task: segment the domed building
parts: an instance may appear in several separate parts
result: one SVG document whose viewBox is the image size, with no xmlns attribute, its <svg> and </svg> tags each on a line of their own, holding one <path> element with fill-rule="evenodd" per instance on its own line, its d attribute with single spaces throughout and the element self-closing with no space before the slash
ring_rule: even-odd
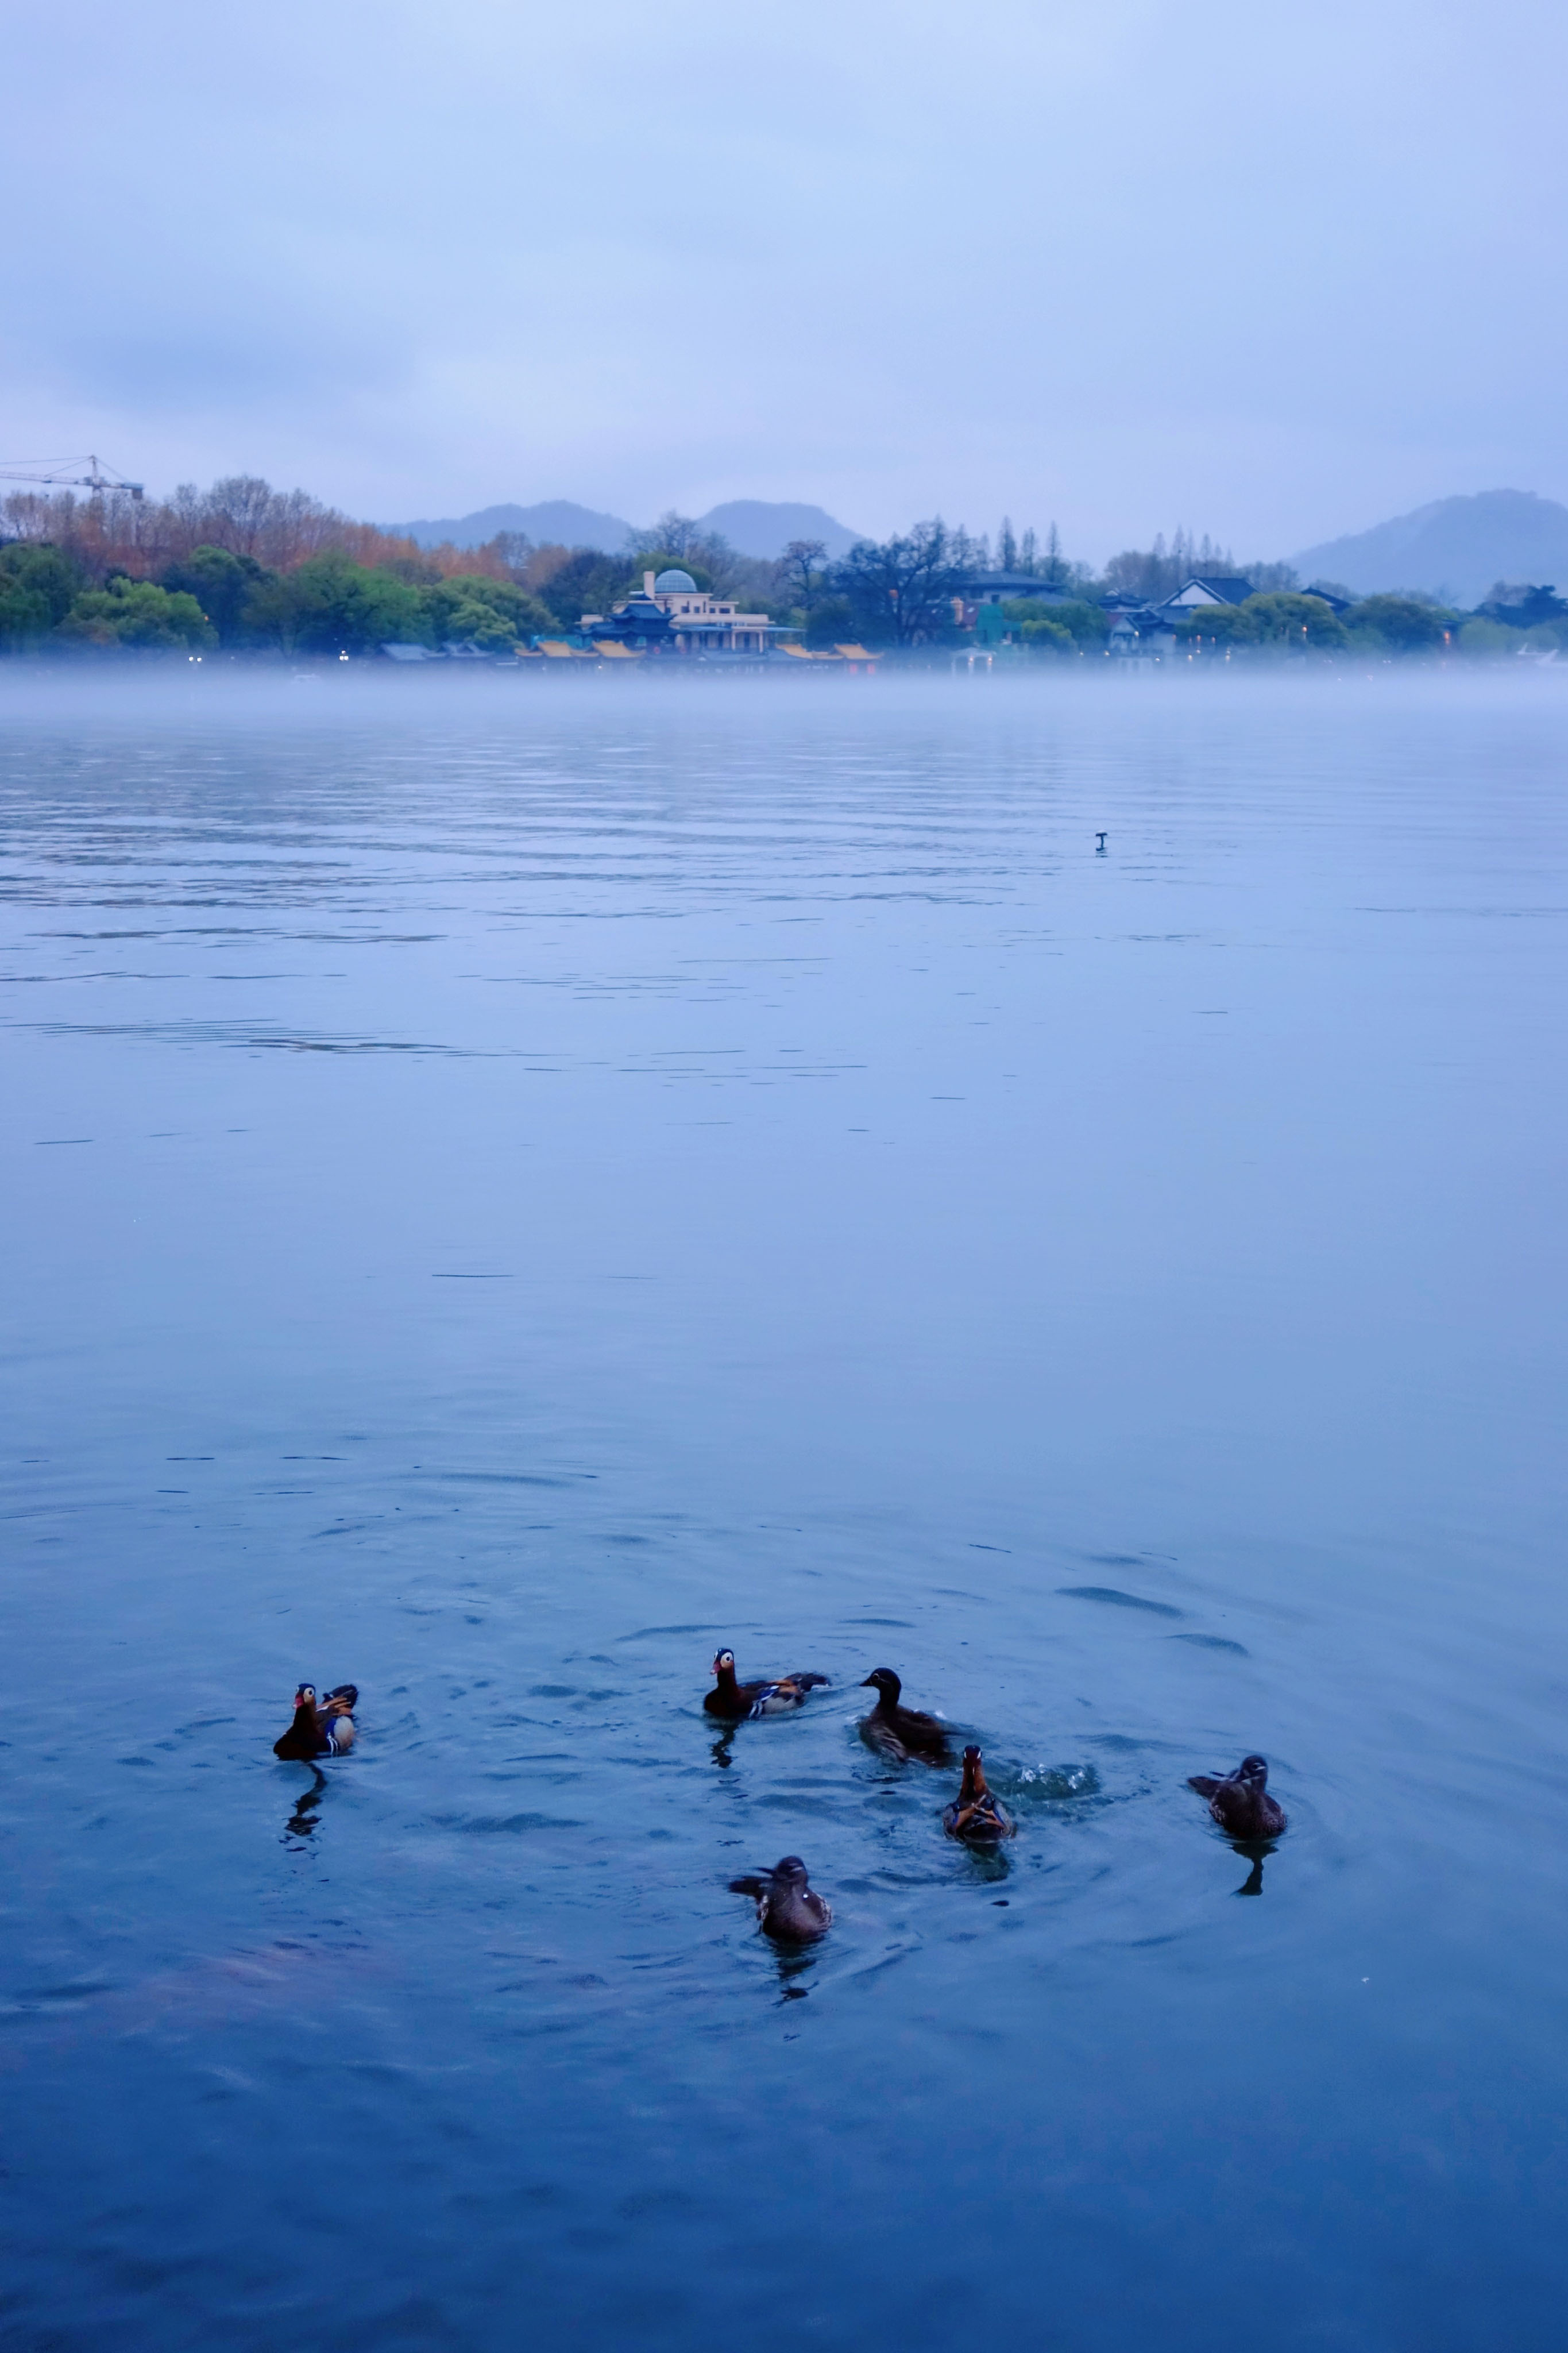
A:
<svg viewBox="0 0 1568 2353">
<path fill-rule="evenodd" d="M 677 566 L 644 573 L 641 593 L 631 597 L 603 622 L 595 616 L 584 616 L 583 633 L 682 655 L 705 654 L 766 656 L 776 638 L 795 633 L 772 623 L 767 615 L 738 612 L 733 602 L 718 599 L 698 586 L 690 574 Z"/>
</svg>

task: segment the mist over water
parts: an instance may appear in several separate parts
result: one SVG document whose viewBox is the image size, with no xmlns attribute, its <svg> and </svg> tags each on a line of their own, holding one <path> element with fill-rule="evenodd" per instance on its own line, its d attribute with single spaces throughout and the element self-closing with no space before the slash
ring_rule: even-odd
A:
<svg viewBox="0 0 1568 2353">
<path fill-rule="evenodd" d="M 1563 1455 L 1567 702 L 1554 677 L 1522 680 L 863 683 L 790 690 L 481 679 L 16 685 L 0 700 L 0 1044 L 5 1072 L 4 2043 L 13 2122 L 0 2192 L 15 2344 L 268 2353 L 289 2333 L 392 2347 L 668 2346 L 764 2325 L 836 2348 L 882 2327 L 913 2348 L 1004 2331 L 1081 2353 L 1552 2346 L 1565 2291 Z M 855 1736 L 880 1663 L 983 1748 L 1020 1835 L 992 1859 L 942 1838 L 957 1774 L 889 1767 Z M 797 1851 L 836 1910 L 829 1939 L 783 1963 L 726 1882 Z M 1261 1749 L 1291 1825 L 1271 1855 L 1234 1852 L 1184 1782 Z M 297 1679 L 360 1684 L 360 1745 L 317 1777 L 271 1757 Z M 746 1674 L 812 1667 L 832 1677 L 798 1717 L 719 1732 L 700 1704 L 721 1641 Z"/>
</svg>

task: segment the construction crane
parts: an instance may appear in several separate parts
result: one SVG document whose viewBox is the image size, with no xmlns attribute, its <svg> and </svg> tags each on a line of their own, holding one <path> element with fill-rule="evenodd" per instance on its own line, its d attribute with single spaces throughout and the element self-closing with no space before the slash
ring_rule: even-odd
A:
<svg viewBox="0 0 1568 2353">
<path fill-rule="evenodd" d="M 111 469 L 105 469 L 95 455 L 89 454 L 84 458 L 22 460 L 0 467 L 0 481 L 14 481 L 55 487 L 87 488 L 98 494 L 119 490 L 139 502 L 144 496 L 144 484 L 126 480 Z M 85 467 L 86 471 L 71 470 Z"/>
</svg>

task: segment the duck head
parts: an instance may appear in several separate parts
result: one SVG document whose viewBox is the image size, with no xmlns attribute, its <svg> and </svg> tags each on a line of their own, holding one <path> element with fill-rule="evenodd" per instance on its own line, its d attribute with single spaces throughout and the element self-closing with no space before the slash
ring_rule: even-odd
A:
<svg viewBox="0 0 1568 2353">
<path fill-rule="evenodd" d="M 711 1663 L 711 1673 L 721 1679 L 727 1674 L 733 1676 L 735 1666 L 734 1653 L 729 1648 L 722 1648 L 715 1655 Z"/>
<path fill-rule="evenodd" d="M 965 1804 L 989 1794 L 982 1763 L 982 1753 L 978 1746 L 971 1744 L 964 1748 L 963 1763 L 963 1780 L 960 1803 Z"/>
<path fill-rule="evenodd" d="M 314 1686 L 302 1683 L 297 1688 L 293 1704 L 297 1714 L 302 1708 L 309 1707 L 313 1710 L 316 1704 L 317 1694 Z"/>
<path fill-rule="evenodd" d="M 1260 1794 L 1266 1789 L 1268 1771 L 1267 1762 L 1261 1756 L 1251 1755 L 1245 1758 L 1233 1776 L 1234 1779 L 1255 1794 Z"/>
<path fill-rule="evenodd" d="M 801 1857 L 790 1855 L 781 1860 L 770 1874 L 776 1884 L 800 1891 L 805 1890 L 808 1883 L 807 1869 Z"/>
<path fill-rule="evenodd" d="M 901 1680 L 891 1669 L 879 1668 L 864 1678 L 862 1687 L 873 1687 L 879 1692 L 881 1702 L 890 1707 L 898 1706 L 901 1691 Z"/>
</svg>

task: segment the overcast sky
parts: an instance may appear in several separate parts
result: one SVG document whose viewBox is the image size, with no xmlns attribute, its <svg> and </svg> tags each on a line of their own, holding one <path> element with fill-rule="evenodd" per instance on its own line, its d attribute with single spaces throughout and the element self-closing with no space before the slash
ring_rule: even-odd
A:
<svg viewBox="0 0 1568 2353">
<path fill-rule="evenodd" d="M 84 0 L 47 12 L 9 0 L 1 460 L 92 449 L 153 488 L 250 470 L 378 521 L 565 495 L 638 519 L 740 496 L 809 499 L 875 533 L 937 511 L 974 529 L 1059 522 L 1069 552 L 1095 559 L 1182 523 L 1252 555 L 1278 554 L 1447 493 L 1510 485 L 1568 498 L 1562 421 L 1568 11 L 1560 0 L 1321 0 L 1289 10 L 1220 0 L 794 0 L 788 8 L 598 0 L 591 9 L 531 0 L 280 0 L 243 11 L 189 0 Z"/>
</svg>

